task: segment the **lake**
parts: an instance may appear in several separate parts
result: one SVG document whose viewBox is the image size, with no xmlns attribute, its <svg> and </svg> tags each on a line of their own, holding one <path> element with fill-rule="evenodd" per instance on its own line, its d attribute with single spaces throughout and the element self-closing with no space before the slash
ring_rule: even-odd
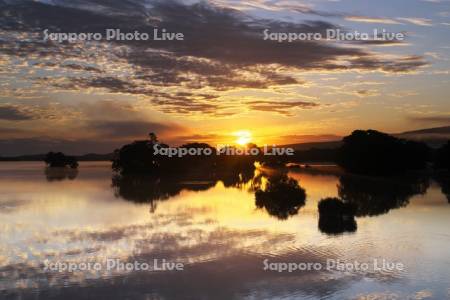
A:
<svg viewBox="0 0 450 300">
<path fill-rule="evenodd" d="M 258 168 L 248 173 L 222 176 L 220 180 L 195 176 L 173 180 L 157 178 L 114 176 L 108 162 L 81 162 L 78 171 L 47 170 L 41 162 L 1 162 L 0 169 L 0 298 L 41 299 L 71 298 L 140 299 L 450 299 L 450 213 L 448 177 L 405 176 L 401 178 L 374 178 L 348 175 L 332 166 L 321 166 L 283 171 Z M 328 197 L 338 197 L 355 207 L 354 215 L 337 223 L 318 215 L 318 201 Z M 285 193 L 280 187 L 292 186 L 294 192 L 306 196 L 280 202 L 271 196 Z M 144 270 L 135 267 L 146 263 L 152 268 Z M 71 264 L 73 271 L 63 270 Z M 182 267 L 177 270 L 173 269 L 175 263 Z M 290 271 L 279 269 L 290 265 Z M 133 268 L 126 267 L 126 263 L 133 263 Z M 114 260 L 117 266 L 108 267 Z"/>
</svg>

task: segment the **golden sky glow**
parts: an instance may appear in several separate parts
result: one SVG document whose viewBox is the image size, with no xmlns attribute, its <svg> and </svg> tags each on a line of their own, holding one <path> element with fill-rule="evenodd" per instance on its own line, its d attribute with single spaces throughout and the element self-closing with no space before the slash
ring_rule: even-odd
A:
<svg viewBox="0 0 450 300">
<path fill-rule="evenodd" d="M 172 145 L 180 145 L 187 142 L 204 142 L 212 144 L 232 144 L 237 142 L 234 133 L 243 130 L 251 131 L 251 142 L 258 144 L 288 144 L 337 140 L 357 129 L 375 129 L 391 133 L 450 125 L 449 81 L 450 59 L 449 20 L 446 14 L 450 9 L 448 1 L 411 1 L 408 12 L 389 1 L 296 1 L 292 3 L 268 1 L 205 1 L 199 6 L 186 1 L 178 1 L 169 7 L 164 1 L 149 0 L 146 7 L 132 4 L 124 9 L 119 0 L 108 1 L 93 7 L 84 1 L 38 0 L 23 4 L 29 7 L 27 14 L 11 1 L 0 27 L 3 42 L 0 54 L 0 155 L 29 154 L 57 150 L 73 153 L 110 152 L 125 143 L 146 137 L 148 132 L 156 132 L 161 140 Z M 169 30 L 182 30 L 186 37 L 184 41 L 115 41 L 75 42 L 68 45 L 54 41 L 44 43 L 40 35 L 42 28 L 57 28 L 68 31 L 97 31 L 103 28 L 119 28 L 124 31 L 136 28 L 150 32 L 163 25 Z M 406 41 L 394 43 L 370 40 L 357 43 L 346 41 L 303 41 L 284 43 L 263 39 L 263 28 L 278 33 L 288 29 L 313 33 L 327 30 L 328 26 L 368 33 L 375 29 L 407 33 Z M 249 137 L 240 136 L 238 144 L 249 142 Z M 61 11 L 72 13 L 63 17 L 54 18 Z M 95 22 L 86 18 L 87 13 L 95 15 Z M 184 18 L 171 18 L 183 12 Z"/>
</svg>

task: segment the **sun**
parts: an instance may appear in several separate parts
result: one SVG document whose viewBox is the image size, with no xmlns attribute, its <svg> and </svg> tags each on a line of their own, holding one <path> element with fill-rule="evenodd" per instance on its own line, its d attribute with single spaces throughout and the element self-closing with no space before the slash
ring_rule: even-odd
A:
<svg viewBox="0 0 450 300">
<path fill-rule="evenodd" d="M 241 131 L 234 132 L 234 134 L 232 135 L 236 136 L 237 139 L 235 140 L 236 144 L 243 146 L 244 146 L 250 142 L 252 141 L 252 135 L 250 131 L 246 130 L 239 130 Z"/>
</svg>

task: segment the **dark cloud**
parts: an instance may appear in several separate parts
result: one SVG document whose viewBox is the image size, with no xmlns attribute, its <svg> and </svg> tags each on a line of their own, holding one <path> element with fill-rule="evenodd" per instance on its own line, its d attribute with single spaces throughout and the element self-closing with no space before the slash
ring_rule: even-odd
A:
<svg viewBox="0 0 450 300">
<path fill-rule="evenodd" d="M 28 134 L 31 133 L 26 130 L 21 129 L 17 128 L 1 127 L 0 128 L 0 135 L 1 137 L 14 136 L 20 136 L 26 134 Z"/>
<path fill-rule="evenodd" d="M 40 154 L 52 151 L 61 151 L 66 153 L 79 155 L 89 153 L 109 153 L 127 143 L 137 140 L 147 139 L 149 132 L 156 132 L 161 141 L 170 144 L 177 144 L 183 142 L 178 136 L 182 135 L 187 132 L 187 129 L 176 124 L 165 124 L 156 122 L 136 121 L 90 121 L 85 124 L 81 125 L 78 130 L 89 133 L 93 138 L 88 139 L 84 138 L 64 138 L 48 137 L 20 138 L 0 139 L 0 155 L 5 156 L 9 156 L 35 154 Z M 35 136 L 38 134 L 25 130 L 13 131 L 0 128 L 0 134 L 19 133 L 25 136 Z"/>
<path fill-rule="evenodd" d="M 126 102 L 110 100 L 100 100 L 93 102 L 83 102 L 78 104 L 77 107 L 88 119 L 98 119 L 107 117 L 112 120 L 123 120 L 127 118 L 135 119 L 142 118 L 132 104 Z"/>
<path fill-rule="evenodd" d="M 283 139 L 295 142 L 303 143 L 307 142 L 308 143 L 320 142 L 339 141 L 343 138 L 340 136 L 329 134 L 320 134 L 318 135 L 287 135 L 282 137 Z"/>
<path fill-rule="evenodd" d="M 138 138 L 145 139 L 149 132 L 155 132 L 160 135 L 164 135 L 168 133 L 173 133 L 178 131 L 183 132 L 185 129 L 180 126 L 171 124 L 165 124 L 153 122 L 137 121 L 92 121 L 87 123 L 87 128 L 91 131 L 95 132 L 97 135 L 103 139 L 114 140 L 121 139 L 119 140 Z"/>
<path fill-rule="evenodd" d="M 446 113 L 442 114 L 432 114 L 416 115 L 412 115 L 408 117 L 409 120 L 413 122 L 430 123 L 437 123 L 445 125 L 450 125 L 450 114 L 444 114 Z"/>
<path fill-rule="evenodd" d="M 85 71 L 87 72 L 102 73 L 103 71 L 95 67 L 91 66 L 82 65 L 73 63 L 67 63 L 69 64 L 64 64 L 62 67 L 74 70 Z"/>
<path fill-rule="evenodd" d="M 377 69 L 381 70 L 385 72 L 400 73 L 409 72 L 413 71 L 422 66 L 428 64 L 424 61 L 422 56 L 407 56 L 405 57 L 400 57 L 392 61 L 386 60 L 374 60 L 369 57 L 360 57 L 354 60 L 353 61 L 353 66 L 362 69 L 368 70 L 373 69 Z"/>
<path fill-rule="evenodd" d="M 303 84 L 298 79 L 282 73 L 287 69 L 299 71 L 318 70 L 377 70 L 387 72 L 411 72 L 426 64 L 422 56 L 405 56 L 390 60 L 382 59 L 370 52 L 356 47 L 340 47 L 332 43 L 308 41 L 300 41 L 293 43 L 280 43 L 263 39 L 263 30 L 267 28 L 272 32 L 324 32 L 330 28 L 339 28 L 333 24 L 321 21 L 308 21 L 298 23 L 256 19 L 236 10 L 212 5 L 205 2 L 186 4 L 171 0 L 164 1 L 104 0 L 53 0 L 51 5 L 40 1 L 23 0 L 3 2 L 0 12 L 0 28 L 11 37 L 0 42 L 0 53 L 39 60 L 54 59 L 59 67 L 79 72 L 85 72 L 86 76 L 69 77 L 66 83 L 54 82 L 56 86 L 75 89 L 94 88 L 104 88 L 113 93 L 127 93 L 144 95 L 162 112 L 181 114 L 200 113 L 216 115 L 231 115 L 216 94 L 207 99 L 198 95 L 178 96 L 162 91 L 159 87 L 175 87 L 189 91 L 194 94 L 204 93 L 201 89 L 212 89 L 218 93 L 235 88 L 246 88 L 263 89 L 278 85 Z M 185 41 L 121 41 L 109 42 L 101 50 L 90 44 L 81 45 L 66 43 L 42 42 L 42 30 L 48 28 L 53 32 L 104 32 L 106 28 L 117 28 L 124 32 L 153 32 L 154 27 L 165 28 L 171 32 L 184 32 Z M 103 54 L 110 66 L 123 66 L 133 71 L 123 78 L 108 72 L 100 65 L 66 63 L 71 58 L 93 61 Z M 307 14 L 326 16 L 331 15 L 298 5 L 290 9 Z M 255 104 L 249 108 L 267 111 L 268 104 L 260 105 Z M 286 114 L 285 104 L 281 103 L 276 112 Z M 31 38 L 23 39 L 23 33 L 32 34 Z M 51 84 L 52 80 L 46 79 L 40 84 Z"/>
<path fill-rule="evenodd" d="M 292 115 L 294 109 L 309 109 L 314 108 L 319 106 L 319 104 L 313 102 L 299 101 L 291 101 L 293 102 L 287 101 L 250 101 L 245 103 L 253 110 L 257 111 L 261 111 L 276 112 L 288 116 Z"/>
<path fill-rule="evenodd" d="M 177 137 L 179 139 L 183 141 L 190 142 L 203 142 L 210 143 L 215 142 L 218 140 L 227 138 L 228 137 L 224 135 L 214 134 L 192 134 L 188 135 L 185 135 Z"/>
<path fill-rule="evenodd" d="M 27 112 L 22 111 L 19 107 L 15 106 L 5 105 L 1 106 L 0 107 L 0 120 L 17 121 L 31 120 L 35 118 Z"/>
</svg>

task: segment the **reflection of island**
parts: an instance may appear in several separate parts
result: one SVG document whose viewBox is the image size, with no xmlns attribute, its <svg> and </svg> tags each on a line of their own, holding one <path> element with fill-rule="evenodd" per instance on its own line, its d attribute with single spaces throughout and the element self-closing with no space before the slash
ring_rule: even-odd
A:
<svg viewBox="0 0 450 300">
<path fill-rule="evenodd" d="M 409 204 L 409 199 L 415 195 L 420 194 L 424 194 L 428 188 L 429 182 L 428 178 L 414 176 L 397 178 L 366 177 L 351 175 L 342 175 L 339 180 L 338 191 L 339 198 L 327 198 L 320 201 L 318 206 L 319 214 L 319 229 L 323 232 L 329 234 L 338 234 L 346 232 L 354 232 L 358 229 L 355 217 L 375 216 L 387 213 L 392 209 L 403 207 Z"/>
<path fill-rule="evenodd" d="M 115 195 L 126 200 L 138 203 L 146 203 L 150 204 L 152 213 L 155 211 L 157 202 L 166 200 L 177 195 L 183 190 L 190 191 L 205 191 L 213 187 L 220 181 L 225 187 L 243 189 L 250 192 L 255 192 L 255 203 L 258 208 L 264 208 L 270 215 L 275 216 L 280 219 L 286 219 L 290 216 L 297 214 L 299 209 L 305 204 L 306 194 L 304 189 L 300 187 L 297 181 L 288 177 L 286 173 L 274 172 L 263 172 L 252 167 L 225 167 L 207 172 L 198 165 L 198 169 L 194 169 L 187 171 L 181 171 L 175 174 L 161 174 L 160 176 L 139 174 L 115 174 L 112 178 L 112 186 L 115 190 Z"/>
<path fill-rule="evenodd" d="M 51 182 L 54 181 L 60 181 L 68 179 L 69 180 L 74 180 L 78 175 L 78 169 L 62 167 L 48 167 L 46 168 L 45 169 L 45 174 L 47 181 Z"/>
<path fill-rule="evenodd" d="M 306 193 L 296 180 L 288 177 L 286 173 L 281 173 L 277 172 L 266 178 L 267 180 L 265 186 L 257 188 L 255 192 L 255 203 L 258 208 L 264 208 L 269 214 L 278 218 L 279 219 L 284 220 L 291 216 L 296 215 L 301 207 L 305 205 Z"/>
<path fill-rule="evenodd" d="M 366 177 L 347 175 L 340 176 L 340 182 L 338 186 L 338 194 L 344 203 L 348 203 L 354 205 L 355 209 L 355 214 L 357 217 L 374 216 L 387 213 L 392 209 L 403 207 L 409 204 L 409 199 L 413 196 L 419 194 L 424 194 L 428 188 L 429 184 L 429 180 L 423 177 L 413 176 L 408 177 L 394 178 Z"/>
<path fill-rule="evenodd" d="M 319 222 L 318 226 L 320 231 L 327 234 L 334 234 L 332 235 L 340 234 L 346 232 L 356 232 L 357 228 L 357 224 L 355 220 L 355 209 L 353 205 L 346 203 L 341 200 L 337 198 L 325 198 L 320 201 L 318 205 L 319 217 Z"/>
<path fill-rule="evenodd" d="M 439 174 L 434 177 L 434 178 L 439 185 L 440 185 L 442 193 L 447 197 L 449 203 L 450 205 L 450 174 Z"/>
<path fill-rule="evenodd" d="M 156 210 L 156 201 L 166 200 L 177 195 L 183 190 L 192 191 L 205 191 L 213 187 L 220 181 L 227 187 L 243 188 L 245 184 L 251 181 L 253 177 L 255 169 L 254 165 L 245 167 L 224 167 L 220 169 L 213 170 L 205 168 L 201 163 L 190 169 L 181 169 L 174 173 L 162 173 L 158 175 L 146 174 L 115 174 L 112 178 L 112 186 L 115 190 L 115 195 L 126 200 L 138 203 L 149 203 L 152 211 Z"/>
</svg>

